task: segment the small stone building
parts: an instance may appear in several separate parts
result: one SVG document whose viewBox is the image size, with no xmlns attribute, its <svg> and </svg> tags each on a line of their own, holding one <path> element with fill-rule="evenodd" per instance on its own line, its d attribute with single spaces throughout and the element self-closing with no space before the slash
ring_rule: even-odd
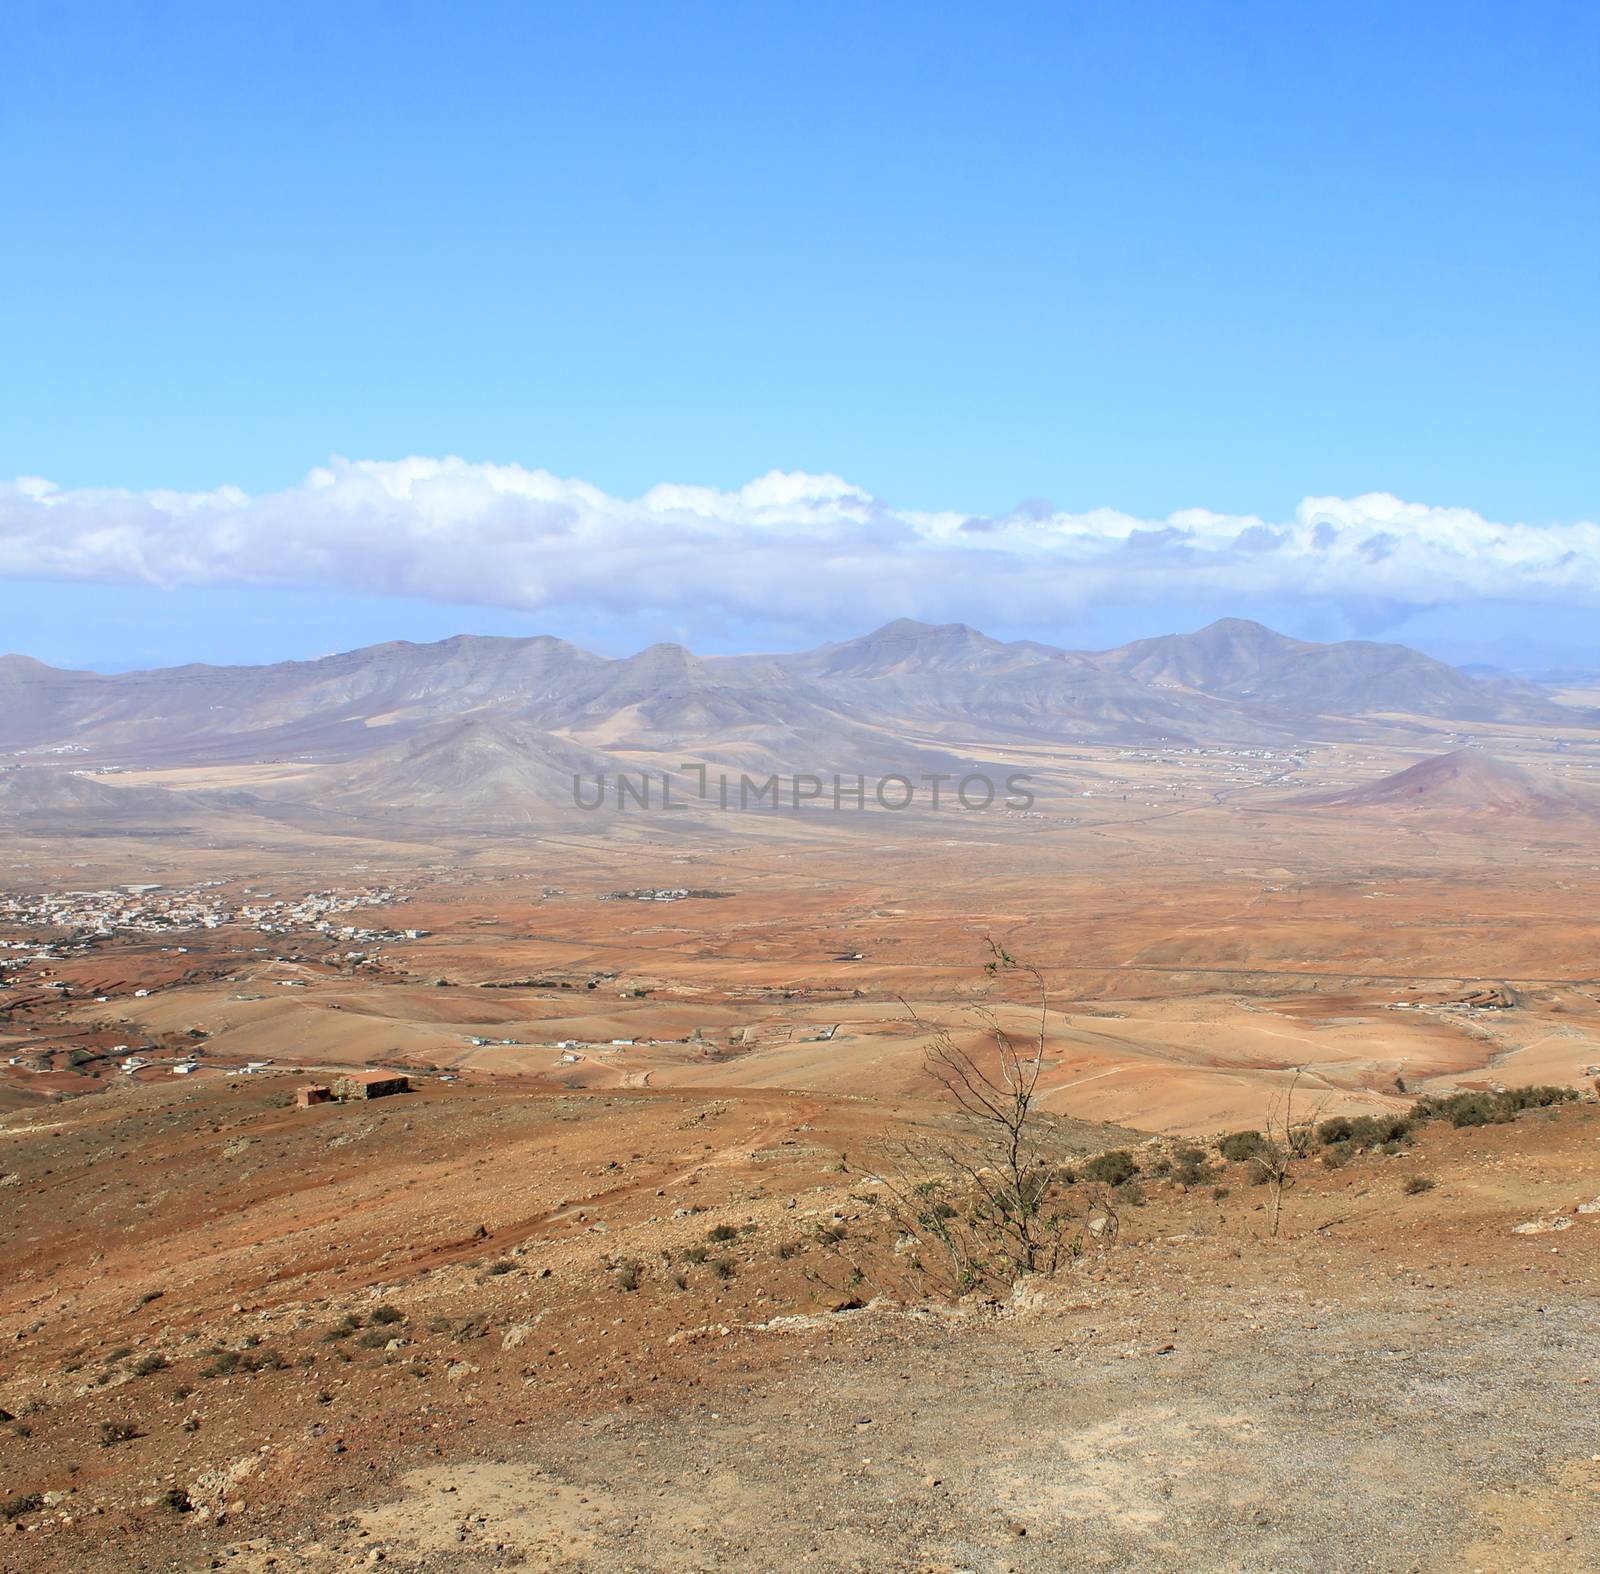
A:
<svg viewBox="0 0 1600 1574">
<path fill-rule="evenodd" d="M 333 1095 L 329 1086 L 313 1084 L 299 1087 L 296 1092 L 296 1107 L 305 1108 L 332 1101 Z"/>
<path fill-rule="evenodd" d="M 385 1071 L 365 1071 L 351 1073 L 334 1078 L 331 1092 L 341 1100 L 367 1100 L 410 1091 L 409 1078 L 404 1074 Z"/>
</svg>

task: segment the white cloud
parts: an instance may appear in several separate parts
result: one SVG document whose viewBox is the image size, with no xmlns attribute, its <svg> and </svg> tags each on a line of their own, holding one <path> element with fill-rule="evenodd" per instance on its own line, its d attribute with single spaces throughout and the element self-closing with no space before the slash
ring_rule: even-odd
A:
<svg viewBox="0 0 1600 1574">
<path fill-rule="evenodd" d="M 1110 509 L 1065 515 L 1030 501 L 1009 514 L 983 517 L 896 509 L 837 476 L 770 473 L 735 491 L 664 483 L 631 501 L 538 469 L 412 457 L 391 462 L 333 460 L 287 491 L 253 496 L 231 487 L 204 493 L 63 489 L 33 477 L 0 484 L 0 576 L 169 585 L 306 585 L 518 609 L 591 608 L 624 612 L 717 612 L 730 618 L 838 626 L 903 615 L 1012 621 L 1075 610 L 1112 596 L 1122 603 L 1178 597 L 1362 597 L 1418 608 L 1493 598 L 1587 606 L 1600 601 L 1600 526 L 1499 524 L 1467 510 L 1408 503 L 1387 494 L 1306 498 L 1289 520 L 1270 520 L 1187 508 L 1164 519 L 1140 519 Z"/>
</svg>

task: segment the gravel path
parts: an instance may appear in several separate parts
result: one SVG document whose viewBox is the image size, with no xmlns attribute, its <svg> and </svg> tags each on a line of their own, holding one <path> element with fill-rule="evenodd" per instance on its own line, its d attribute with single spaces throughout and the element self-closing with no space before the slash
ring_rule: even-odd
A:
<svg viewBox="0 0 1600 1574">
<path fill-rule="evenodd" d="M 996 1574 L 1072 1570 L 1299 1571 L 1592 1570 L 1600 1566 L 1600 1410 L 1592 1377 L 1600 1338 L 1600 1307 L 1578 1299 L 1524 1306 L 1502 1296 L 1463 1295 L 1446 1307 L 1390 1286 L 1377 1305 L 1310 1313 L 1299 1295 L 1250 1307 L 1251 1322 L 1209 1323 L 1204 1306 L 1144 1308 L 1146 1326 L 1170 1319 L 1173 1339 L 1129 1348 L 1086 1324 L 1083 1307 L 946 1324 L 865 1317 L 841 1359 L 822 1360 L 765 1389 L 677 1414 L 597 1422 L 503 1459 L 410 1477 L 405 1495 L 364 1520 L 388 1567 L 434 1571 L 520 1566 L 610 1574 L 791 1570 Z"/>
</svg>

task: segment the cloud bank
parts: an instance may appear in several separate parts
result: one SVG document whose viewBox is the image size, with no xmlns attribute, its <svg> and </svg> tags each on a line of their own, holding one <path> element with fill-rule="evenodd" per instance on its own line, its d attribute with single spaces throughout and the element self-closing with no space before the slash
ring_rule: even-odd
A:
<svg viewBox="0 0 1600 1574">
<path fill-rule="evenodd" d="M 33 477 L 0 484 L 0 577 L 143 585 L 321 587 L 528 611 L 583 607 L 611 613 L 702 614 L 823 627 L 909 616 L 1008 620 L 1057 617 L 1112 597 L 1122 603 L 1188 597 L 1370 600 L 1413 609 L 1495 599 L 1589 607 L 1600 603 L 1600 525 L 1495 523 L 1468 510 L 1409 503 L 1387 494 L 1306 498 L 1287 520 L 1189 510 L 1145 520 L 1109 509 L 1067 514 L 1037 501 L 993 517 L 899 509 L 836 476 L 772 472 L 734 491 L 665 483 L 632 500 L 538 470 L 444 458 L 394 461 L 333 461 L 284 491 L 253 496 L 232 487 L 204 493 L 61 488 Z"/>
</svg>

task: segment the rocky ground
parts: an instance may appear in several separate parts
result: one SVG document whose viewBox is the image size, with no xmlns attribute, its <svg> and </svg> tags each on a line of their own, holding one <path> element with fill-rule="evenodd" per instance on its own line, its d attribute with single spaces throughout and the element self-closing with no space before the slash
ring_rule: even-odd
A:
<svg viewBox="0 0 1600 1574">
<path fill-rule="evenodd" d="M 1127 1296 L 1105 1295 L 1086 1307 L 984 1318 L 968 1326 L 886 1326 L 779 1381 L 671 1415 L 597 1421 L 540 1444 L 447 1471 L 420 1469 L 335 1543 L 334 1562 L 376 1547 L 393 1566 L 411 1569 L 535 1568 L 638 1571 L 769 1569 L 971 1571 L 1594 1569 L 1600 1550 L 1600 1480 L 1591 1389 L 1575 1388 L 1600 1332 L 1595 1304 L 1565 1297 L 1539 1308 L 1468 1293 L 1441 1318 L 1429 1293 L 1400 1286 L 1364 1306 L 1349 1308 L 1297 1291 L 1253 1296 L 1250 1321 L 1206 1323 L 1194 1307 L 1139 1300 L 1146 1321 L 1168 1319 L 1168 1339 L 1139 1329 L 1129 1344 L 1086 1320 L 1134 1312 Z"/>
<path fill-rule="evenodd" d="M 280 1078 L 136 1089 L 11 1117 L 0 1139 L 3 1221 L 0 1568 L 19 1570 L 266 1569 L 321 1574 L 369 1562 L 412 1571 L 526 1567 L 562 1571 L 1191 1569 L 1576 1570 L 1600 1566 L 1600 1432 L 1595 1392 L 1600 1209 L 1600 1105 L 1571 1105 L 1464 1131 L 1430 1122 L 1400 1151 L 1298 1166 L 1278 1240 L 1268 1236 L 1265 1188 L 1212 1150 L 1199 1180 L 1160 1174 L 1167 1150 L 1118 1133 L 1063 1126 L 1060 1141 L 1082 1153 L 1125 1142 L 1146 1172 L 1118 1205 L 1119 1227 L 1050 1281 L 1026 1280 L 1013 1296 L 912 1297 L 869 1158 L 903 1109 L 771 1092 L 576 1094 L 516 1086 L 438 1088 L 379 1104 L 292 1111 Z"/>
</svg>

